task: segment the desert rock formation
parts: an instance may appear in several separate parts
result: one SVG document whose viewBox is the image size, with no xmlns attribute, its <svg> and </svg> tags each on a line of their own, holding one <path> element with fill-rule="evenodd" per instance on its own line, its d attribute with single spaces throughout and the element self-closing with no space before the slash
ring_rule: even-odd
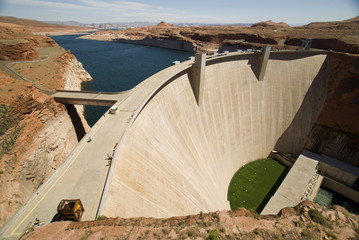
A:
<svg viewBox="0 0 359 240">
<path fill-rule="evenodd" d="M 358 54 L 339 53 L 330 53 L 330 70 L 328 83 L 327 96 L 324 106 L 309 136 L 305 147 L 314 152 L 326 155 L 350 164 L 354 166 L 359 167 L 359 104 L 358 100 L 359 92 L 359 83 L 358 79 L 359 73 L 359 58 Z"/>
<path fill-rule="evenodd" d="M 332 22 L 314 23 L 300 27 L 291 27 L 284 23 L 274 23 L 270 21 L 255 24 L 251 27 L 227 26 L 199 27 L 191 27 L 165 28 L 151 27 L 133 28 L 124 30 L 114 31 L 108 30 L 96 32 L 90 35 L 84 36 L 81 38 L 110 41 L 124 42 L 154 46 L 177 49 L 177 50 L 192 51 L 213 52 L 219 50 L 231 50 L 252 48 L 253 49 L 260 49 L 266 44 L 271 44 L 274 49 L 295 49 L 302 44 L 301 39 L 309 38 L 313 38 L 312 47 L 314 48 L 352 53 L 359 53 L 359 17 L 339 22 Z"/>
<path fill-rule="evenodd" d="M 261 27 L 265 28 L 270 27 L 274 28 L 274 29 L 282 27 L 286 27 L 286 28 L 290 27 L 289 25 L 283 22 L 276 23 L 271 21 L 272 20 L 268 20 L 268 21 L 261 22 L 253 24 L 251 27 Z"/>
<path fill-rule="evenodd" d="M 33 230 L 24 235 L 21 239 L 25 240 L 40 239 L 57 239 L 61 238 L 72 239 L 191 239 L 308 239 L 341 239 L 358 238 L 359 216 L 349 213 L 343 208 L 338 206 L 334 206 L 329 209 L 322 208 L 318 205 L 308 201 L 304 201 L 294 208 L 285 208 L 276 216 L 262 216 L 254 215 L 243 207 L 235 211 L 221 211 L 209 213 L 202 213 L 195 215 L 159 219 L 149 218 L 132 218 L 128 219 L 118 218 L 113 218 L 88 222 L 56 222 Z M 313 213 L 319 218 L 315 218 Z"/>
<path fill-rule="evenodd" d="M 91 31 L 96 31 L 97 29 L 83 27 L 52 24 L 50 24 L 34 20 L 11 17 L 0 16 L 0 26 L 8 27 L 21 30 L 26 29 L 37 35 L 61 35 L 70 34 L 85 33 Z"/>
<path fill-rule="evenodd" d="M 47 90 L 62 89 L 80 90 L 80 82 L 91 80 L 90 76 L 72 54 L 59 47 L 52 39 L 44 36 L 33 35 L 30 31 L 24 29 L 7 27 L 0 27 L 0 58 L 8 61 L 0 61 L 0 113 L 1 117 L 0 156 L 0 225 L 4 224 L 27 200 L 36 190 L 57 168 L 66 158 L 79 141 L 79 129 L 82 129 L 82 135 L 89 127 L 83 118 L 81 107 L 77 111 L 55 102 L 53 98 L 41 92 L 38 88 Z M 69 114 L 79 115 L 83 123 L 77 122 L 78 126 L 74 126 Z M 9 77 L 8 73 L 14 75 Z M 46 56 L 42 54 L 46 51 Z"/>
<path fill-rule="evenodd" d="M 56 42 L 54 42 L 51 38 L 33 35 L 29 30 L 22 28 L 15 28 L 2 26 L 0 22 L 0 60 L 17 61 L 22 61 L 39 60 L 39 53 L 34 49 L 41 47 L 48 47 L 57 46 Z"/>
<path fill-rule="evenodd" d="M 163 21 L 161 22 L 154 27 L 159 28 L 176 28 L 176 26 L 172 24 L 169 24 Z"/>
</svg>

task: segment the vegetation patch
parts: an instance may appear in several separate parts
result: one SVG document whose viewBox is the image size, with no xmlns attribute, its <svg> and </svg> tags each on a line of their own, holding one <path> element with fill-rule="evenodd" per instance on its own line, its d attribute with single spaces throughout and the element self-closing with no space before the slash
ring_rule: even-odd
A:
<svg viewBox="0 0 359 240">
<path fill-rule="evenodd" d="M 313 238 L 312 237 L 311 231 L 307 229 L 303 229 L 301 232 L 301 235 L 306 238 L 309 239 Z"/>
<path fill-rule="evenodd" d="M 261 159 L 248 164 L 239 169 L 232 179 L 229 187 L 227 200 L 228 198 L 232 210 L 236 210 L 237 208 L 242 207 L 260 213 L 266 204 L 277 189 L 287 174 L 290 169 L 273 159 Z"/>
<path fill-rule="evenodd" d="M 219 233 L 217 229 L 212 229 L 209 233 L 209 234 L 206 239 L 207 240 L 218 240 L 219 238 Z"/>
<path fill-rule="evenodd" d="M 13 118 L 9 116 L 8 115 L 8 106 L 4 104 L 0 104 L 0 120 L 1 118 L 0 125 L 0 136 L 2 136 L 9 128 L 9 127 L 13 125 Z"/>
<path fill-rule="evenodd" d="M 313 221 L 320 224 L 324 226 L 330 226 L 330 224 L 327 219 L 323 216 L 319 210 L 315 209 L 310 209 L 308 212 L 309 215 Z"/>
<path fill-rule="evenodd" d="M 16 141 L 24 127 L 24 125 L 20 126 L 15 127 L 12 131 L 11 131 L 3 136 L 2 137 L 0 144 L 0 159 L 4 156 L 2 155 L 9 153 L 13 148 Z"/>
<path fill-rule="evenodd" d="M 103 220 L 107 219 L 105 216 L 101 215 L 100 215 L 96 217 L 96 220 Z"/>
<path fill-rule="evenodd" d="M 20 120 L 18 117 L 10 112 L 8 106 L 4 104 L 0 104 L 0 120 L 1 118 L 0 125 L 0 159 L 1 159 L 3 155 L 9 153 L 13 148 L 16 140 L 19 136 L 24 127 L 24 125 L 20 126 L 18 124 Z"/>
</svg>

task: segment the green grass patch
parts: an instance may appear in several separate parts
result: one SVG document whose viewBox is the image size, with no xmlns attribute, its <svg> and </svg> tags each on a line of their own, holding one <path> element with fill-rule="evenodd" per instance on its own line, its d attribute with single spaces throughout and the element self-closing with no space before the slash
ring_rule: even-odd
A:
<svg viewBox="0 0 359 240">
<path fill-rule="evenodd" d="M 260 213 L 279 186 L 287 174 L 290 169 L 273 159 L 261 159 L 247 164 L 238 170 L 232 179 L 229 187 L 227 200 L 228 198 L 232 210 L 236 210 L 237 208 L 242 207 Z"/>
</svg>

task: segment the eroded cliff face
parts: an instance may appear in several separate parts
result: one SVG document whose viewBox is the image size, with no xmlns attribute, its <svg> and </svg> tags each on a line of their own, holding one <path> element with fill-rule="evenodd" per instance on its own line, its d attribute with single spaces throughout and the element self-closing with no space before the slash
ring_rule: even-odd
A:
<svg viewBox="0 0 359 240">
<path fill-rule="evenodd" d="M 40 91 L 37 87 L 44 89 L 62 89 L 81 90 L 81 81 L 88 81 L 93 78 L 83 69 L 82 64 L 78 62 L 74 55 L 56 46 L 50 47 L 46 45 L 47 56 L 44 61 L 32 62 L 23 61 L 10 66 L 17 73 L 28 82 L 10 77 L 7 73 L 0 71 L 0 164 L 0 227 L 32 196 L 36 190 L 61 164 L 71 152 L 80 139 L 75 128 L 81 128 L 86 132 L 89 128 L 82 114 L 82 106 L 77 108 L 77 112 L 72 108 L 72 113 L 79 115 L 82 121 L 77 121 L 78 126 L 74 126 L 67 109 L 63 104 L 57 103 L 49 96 Z M 7 53 L 17 54 L 11 48 L 7 48 Z M 41 39 L 48 39 L 42 35 Z"/>
<path fill-rule="evenodd" d="M 43 182 L 51 175 L 67 156 L 76 144 L 77 140 L 74 128 L 64 106 L 55 102 L 52 98 L 42 93 L 34 87 L 28 84 L 23 84 L 19 90 L 20 94 L 16 97 L 11 99 L 8 105 L 2 105 L 3 114 L 2 119 L 5 123 L 2 127 L 0 168 L 2 172 L 0 176 L 0 210 L 1 214 L 0 225 L 4 224 L 15 211 L 19 209 Z"/>
<path fill-rule="evenodd" d="M 14 28 L 2 26 L 0 25 L 0 60 L 15 61 L 23 61 L 38 60 L 40 55 L 35 48 L 42 47 L 48 47 L 57 46 L 57 43 L 48 37 L 39 36 L 35 36 L 29 31 L 25 29 Z"/>
<path fill-rule="evenodd" d="M 82 63 L 79 62 L 73 54 L 69 52 L 65 52 L 64 54 L 60 56 L 60 60 L 64 62 L 63 67 L 64 68 L 63 73 L 64 89 L 67 90 L 81 90 L 81 82 L 87 81 L 91 81 L 93 79 L 92 78 L 88 72 L 83 68 Z"/>
<path fill-rule="evenodd" d="M 350 164 L 357 167 L 359 166 L 359 94 L 359 55 L 355 54 L 339 53 L 333 52 L 329 54 L 330 64 L 330 69 L 326 101 L 316 123 L 313 127 L 310 133 L 306 144 L 306 148 L 314 152 L 327 155 Z"/>
<path fill-rule="evenodd" d="M 301 39 L 312 38 L 312 48 L 331 50 L 354 53 L 359 53 L 359 22 L 358 17 L 344 21 L 314 23 L 301 27 L 291 27 L 284 23 L 274 23 L 270 21 L 253 24 L 252 27 L 229 26 L 193 27 L 175 27 L 162 24 L 155 26 L 134 28 L 116 31 L 108 30 L 96 32 L 89 35 L 83 36 L 81 38 L 98 40 L 123 42 L 162 47 L 194 52 L 198 51 L 203 52 L 210 52 L 227 50 L 234 51 L 237 49 L 245 50 L 249 48 L 254 49 L 261 49 L 264 45 L 269 44 L 275 49 L 297 49 L 302 43 Z"/>
<path fill-rule="evenodd" d="M 64 82 L 64 88 L 62 89 L 69 90 L 81 90 L 81 83 L 87 81 L 91 81 L 92 79 L 91 75 L 84 69 L 81 62 L 77 61 L 76 57 L 71 53 L 67 52 L 60 56 L 60 59 L 65 62 L 64 63 L 63 65 L 64 69 L 62 77 Z M 80 118 L 84 129 L 87 132 L 90 128 L 85 119 L 83 113 L 85 108 L 81 105 L 76 105 L 75 107 Z"/>
</svg>

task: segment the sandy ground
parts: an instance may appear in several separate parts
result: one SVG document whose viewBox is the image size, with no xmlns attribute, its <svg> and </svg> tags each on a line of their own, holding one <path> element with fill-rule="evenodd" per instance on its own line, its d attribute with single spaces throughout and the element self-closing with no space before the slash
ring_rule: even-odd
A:
<svg viewBox="0 0 359 240">
<path fill-rule="evenodd" d="M 43 89 L 59 89 L 63 87 L 61 75 L 61 70 L 60 66 L 64 63 L 59 59 L 61 55 L 66 52 L 63 48 L 56 46 L 58 47 L 48 47 L 37 49 L 40 55 L 40 60 L 19 62 L 0 61 L 0 69 L 6 72 L 11 76 L 18 79 L 24 80 L 35 85 L 37 87 Z"/>
</svg>

